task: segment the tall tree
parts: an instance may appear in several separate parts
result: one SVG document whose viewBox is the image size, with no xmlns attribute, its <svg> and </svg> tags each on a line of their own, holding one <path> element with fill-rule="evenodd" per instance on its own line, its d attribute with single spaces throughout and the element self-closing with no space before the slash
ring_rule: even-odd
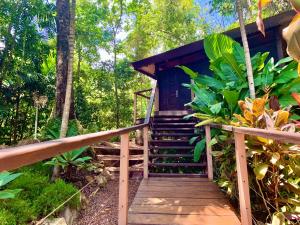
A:
<svg viewBox="0 0 300 225">
<path fill-rule="evenodd" d="M 246 65 L 247 71 L 248 84 L 249 86 L 250 96 L 253 100 L 255 97 L 255 88 L 253 74 L 253 70 L 252 66 L 250 53 L 245 26 L 243 15 L 242 3 L 241 0 L 236 0 L 237 11 L 239 20 L 241 36 L 244 50 Z"/>
<path fill-rule="evenodd" d="M 55 116 L 61 118 L 63 114 L 64 104 L 65 99 L 66 95 L 66 91 L 68 71 L 69 42 L 70 20 L 70 4 L 69 0 L 56 0 L 57 14 L 57 52 L 56 75 L 56 91 L 55 112 Z M 72 100 L 70 114 L 70 118 L 75 118 L 74 109 L 74 104 Z"/>
<path fill-rule="evenodd" d="M 76 0 L 72 0 L 72 2 L 70 12 L 70 25 L 68 42 L 69 46 L 68 62 L 68 66 L 67 81 L 65 98 L 64 105 L 62 120 L 60 133 L 60 137 L 62 138 L 66 137 L 68 128 L 69 117 L 70 113 L 70 109 L 72 101 L 73 80 L 73 64 L 74 54 L 75 34 L 75 16 L 76 4 Z"/>
</svg>

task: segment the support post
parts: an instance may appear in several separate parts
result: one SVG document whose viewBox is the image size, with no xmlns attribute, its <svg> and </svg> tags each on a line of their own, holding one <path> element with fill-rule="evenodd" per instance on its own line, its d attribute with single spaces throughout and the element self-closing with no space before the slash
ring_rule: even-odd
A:
<svg viewBox="0 0 300 225">
<path fill-rule="evenodd" d="M 137 96 L 135 92 L 134 97 L 134 126 L 136 124 L 137 116 Z"/>
<path fill-rule="evenodd" d="M 211 134 L 210 127 L 211 126 L 207 125 L 205 127 L 206 144 L 206 149 L 207 161 L 208 177 L 209 180 L 213 180 L 213 168 L 212 153 L 212 149 L 210 145 L 211 139 Z"/>
<path fill-rule="evenodd" d="M 251 206 L 250 200 L 249 185 L 248 177 L 247 164 L 247 158 L 245 144 L 245 135 L 241 133 L 234 132 L 235 143 L 236 161 L 237 171 L 238 181 L 239 199 L 241 218 L 241 224 L 246 225 L 252 225 Z"/>
<path fill-rule="evenodd" d="M 121 135 L 121 142 L 120 163 L 120 168 L 119 189 L 119 206 L 118 221 L 118 225 L 127 225 L 128 219 L 128 190 L 129 164 L 129 133 L 128 133 Z"/>
<path fill-rule="evenodd" d="M 148 141 L 148 126 L 143 128 L 143 143 L 144 159 L 144 179 L 148 179 L 148 161 L 149 157 L 148 152 L 149 154 Z"/>
</svg>

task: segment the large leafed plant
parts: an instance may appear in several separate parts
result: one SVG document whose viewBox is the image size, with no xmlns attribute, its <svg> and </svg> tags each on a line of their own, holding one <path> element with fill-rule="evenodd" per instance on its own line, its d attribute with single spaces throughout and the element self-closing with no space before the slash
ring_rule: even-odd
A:
<svg viewBox="0 0 300 225">
<path fill-rule="evenodd" d="M 213 122 L 217 122 L 228 123 L 232 117 L 233 113 L 240 112 L 237 104 L 238 100 L 242 100 L 249 96 L 249 91 L 248 87 L 244 54 L 243 49 L 240 44 L 229 37 L 222 34 L 214 34 L 207 37 L 204 41 L 204 49 L 210 61 L 210 66 L 211 74 L 199 74 L 184 66 L 180 66 L 191 78 L 194 82 L 185 85 L 191 89 L 195 94 L 194 100 L 189 104 L 196 113 L 193 116 L 203 120 L 198 126 Z M 275 63 L 274 58 L 270 58 L 268 53 L 257 53 L 251 59 L 253 67 L 256 92 L 256 96 L 262 96 L 267 93 L 271 96 L 276 96 L 279 100 L 281 106 L 285 107 L 291 105 L 297 105 L 297 101 L 290 95 L 294 92 L 300 92 L 300 79 L 297 73 L 297 63 L 290 58 L 285 58 Z"/>
</svg>

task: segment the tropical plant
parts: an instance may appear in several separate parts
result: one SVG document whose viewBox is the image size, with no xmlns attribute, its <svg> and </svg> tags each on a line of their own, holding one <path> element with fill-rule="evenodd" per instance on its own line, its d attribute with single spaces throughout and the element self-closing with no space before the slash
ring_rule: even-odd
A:
<svg viewBox="0 0 300 225">
<path fill-rule="evenodd" d="M 78 149 L 77 149 L 63 154 L 59 156 L 53 158 L 49 161 L 45 163 L 45 165 L 60 166 L 68 175 L 71 171 L 69 170 L 73 167 L 75 167 L 78 169 L 86 168 L 88 164 L 88 163 L 92 158 L 88 156 L 85 156 L 81 157 L 82 154 L 86 151 L 88 147 L 83 147 Z"/>
<path fill-rule="evenodd" d="M 4 186 L 8 184 L 9 183 L 14 180 L 22 174 L 20 173 L 15 173 L 7 172 L 8 171 L 0 173 L 0 199 L 8 199 L 15 198 L 17 194 L 22 190 L 20 189 L 11 189 L 13 190 L 8 189 L 4 189 Z"/>
<path fill-rule="evenodd" d="M 261 211 L 265 209 L 273 220 L 280 220 L 282 225 L 290 219 L 294 213 L 298 213 L 300 186 L 300 175 L 299 171 L 300 165 L 300 150 L 299 146 L 281 142 L 256 136 L 247 136 L 246 144 L 248 153 L 248 161 L 251 168 L 252 175 L 251 184 L 253 192 L 253 197 L 262 201 L 253 201 L 253 206 L 256 211 Z M 262 98 L 258 98 L 253 100 L 247 98 L 245 101 L 238 101 L 242 114 L 235 114 L 236 121 L 232 125 L 239 126 L 272 130 L 284 131 L 292 133 L 296 133 L 295 124 L 289 123 L 289 118 L 291 114 L 287 109 L 280 109 L 278 102 L 272 102 L 269 107 L 265 106 L 268 102 L 268 97 L 267 95 Z M 275 211 L 277 213 L 272 215 Z"/>
<path fill-rule="evenodd" d="M 188 104 L 196 113 L 192 115 L 202 120 L 197 126 L 204 125 L 208 123 L 215 122 L 229 123 L 234 113 L 240 112 L 237 104 L 238 100 L 245 99 L 249 94 L 246 72 L 244 52 L 240 44 L 229 37 L 222 34 L 213 34 L 204 39 L 204 46 L 206 54 L 210 60 L 210 66 L 213 76 L 199 74 L 184 66 L 180 66 L 191 78 L 194 82 L 185 85 L 195 93 L 195 97 L 192 102 Z M 284 58 L 275 63 L 273 58 L 267 59 L 270 53 L 257 53 L 251 59 L 253 67 L 256 90 L 256 96 L 262 96 L 267 93 L 271 96 L 277 96 L 282 107 L 293 105 L 298 105 L 291 95 L 291 93 L 300 91 L 300 79 L 297 74 L 296 63 L 290 58 Z"/>
</svg>

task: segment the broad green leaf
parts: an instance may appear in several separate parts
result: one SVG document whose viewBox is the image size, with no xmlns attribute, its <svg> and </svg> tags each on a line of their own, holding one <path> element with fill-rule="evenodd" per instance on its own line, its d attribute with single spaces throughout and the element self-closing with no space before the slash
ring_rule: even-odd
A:
<svg viewBox="0 0 300 225">
<path fill-rule="evenodd" d="M 225 88 L 225 87 L 224 83 L 212 77 L 205 75 L 200 75 L 195 81 L 200 83 L 206 86 L 217 89 L 221 89 Z"/>
<path fill-rule="evenodd" d="M 244 65 L 245 63 L 245 56 L 243 47 L 237 42 L 234 42 L 233 45 L 233 54 L 235 58 L 238 63 L 239 64 L 240 64 Z"/>
<path fill-rule="evenodd" d="M 20 173 L 14 173 L 14 174 L 9 172 L 5 172 L 7 171 L 0 173 L 0 187 L 1 187 L 14 180 L 22 174 Z"/>
<path fill-rule="evenodd" d="M 289 81 L 298 77 L 299 76 L 297 71 L 295 70 L 291 70 L 289 71 L 285 71 L 278 75 L 274 81 L 276 83 L 285 83 Z"/>
<path fill-rule="evenodd" d="M 11 199 L 16 197 L 16 195 L 23 189 L 16 189 L 12 190 L 6 190 L 0 191 L 0 199 Z"/>
<path fill-rule="evenodd" d="M 277 67 L 283 64 L 293 61 L 294 60 L 290 57 L 286 57 L 281 59 L 275 64 L 275 67 Z"/>
<path fill-rule="evenodd" d="M 280 97 L 279 98 L 279 102 L 281 106 L 282 107 L 286 107 L 292 105 L 298 105 L 297 101 L 290 95 L 284 95 Z"/>
<path fill-rule="evenodd" d="M 189 68 L 185 66 L 177 66 L 180 68 L 188 75 L 189 75 L 191 79 L 194 79 L 198 77 L 198 74 L 199 73 L 195 72 Z"/>
<path fill-rule="evenodd" d="M 216 115 L 221 111 L 222 107 L 222 103 L 218 103 L 210 106 L 209 107 L 212 113 Z"/>
<path fill-rule="evenodd" d="M 194 150 L 194 162 L 198 162 L 199 161 L 202 154 L 205 148 L 205 145 L 206 141 L 207 140 L 203 139 L 197 143 Z"/>
<path fill-rule="evenodd" d="M 235 107 L 236 108 L 239 98 L 239 92 L 238 92 L 234 90 L 230 91 L 231 90 L 224 90 L 223 93 L 225 99 L 228 105 L 230 110 L 231 110 L 231 113 L 234 112 Z"/>
<path fill-rule="evenodd" d="M 257 164 L 254 168 L 254 172 L 256 176 L 256 177 L 258 180 L 262 180 L 265 176 L 268 170 L 268 164 L 264 163 L 261 163 Z"/>
<path fill-rule="evenodd" d="M 208 57 L 211 61 L 217 60 L 220 57 L 225 53 L 233 53 L 233 44 L 235 41 L 229 37 L 225 35 L 221 34 L 214 34 L 207 36 L 204 40 L 204 46 L 205 52 Z"/>
<path fill-rule="evenodd" d="M 189 144 L 193 144 L 197 139 L 199 137 L 195 136 L 197 137 L 193 137 L 189 140 Z"/>
</svg>

